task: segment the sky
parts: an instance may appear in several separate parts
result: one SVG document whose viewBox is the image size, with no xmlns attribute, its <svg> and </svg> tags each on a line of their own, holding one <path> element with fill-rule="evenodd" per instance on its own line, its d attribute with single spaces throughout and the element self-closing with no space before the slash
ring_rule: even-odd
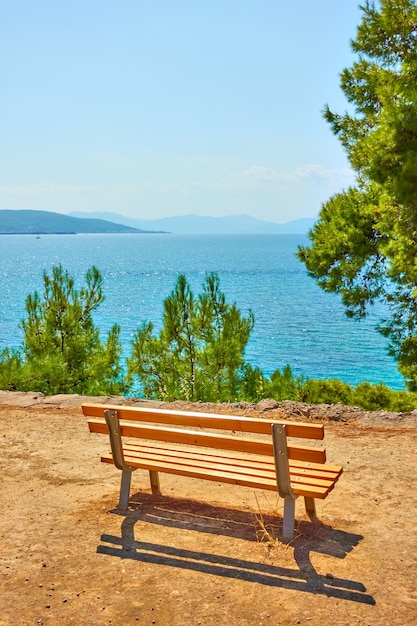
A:
<svg viewBox="0 0 417 626">
<path fill-rule="evenodd" d="M 114 212 L 144 220 L 188 214 L 219 216 L 244 214 L 279 223 L 318 215 L 323 202 L 355 181 L 342 147 L 321 115 L 325 105 L 342 114 L 348 105 L 339 85 L 341 71 L 355 61 L 350 45 L 362 15 L 356 0 L 152 0 L 3 0 L 0 4 L 0 209 L 28 209 L 54 211 Z"/>
</svg>

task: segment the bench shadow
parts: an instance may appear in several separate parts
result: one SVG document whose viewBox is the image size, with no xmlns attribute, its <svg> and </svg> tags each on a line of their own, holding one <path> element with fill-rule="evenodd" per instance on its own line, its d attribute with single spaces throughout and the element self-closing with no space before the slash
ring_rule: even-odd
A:
<svg viewBox="0 0 417 626">
<path fill-rule="evenodd" d="M 143 562 L 179 568 L 271 586 L 322 595 L 375 606 L 375 599 L 366 593 L 363 583 L 319 574 L 311 563 L 310 552 L 317 552 L 343 559 L 362 539 L 361 535 L 336 530 L 317 521 L 313 523 L 301 521 L 297 529 L 296 539 L 291 544 L 299 570 L 263 563 L 135 540 L 135 523 L 140 522 L 151 523 L 169 527 L 225 536 L 248 541 L 258 542 L 255 513 L 211 505 L 197 501 L 140 493 L 131 499 L 128 511 L 122 511 L 117 509 L 110 511 L 124 518 L 121 525 L 121 537 L 104 533 L 100 538 L 104 545 L 97 546 L 97 553 Z M 262 515 L 263 528 L 270 528 L 278 536 L 283 521 L 277 516 Z"/>
</svg>

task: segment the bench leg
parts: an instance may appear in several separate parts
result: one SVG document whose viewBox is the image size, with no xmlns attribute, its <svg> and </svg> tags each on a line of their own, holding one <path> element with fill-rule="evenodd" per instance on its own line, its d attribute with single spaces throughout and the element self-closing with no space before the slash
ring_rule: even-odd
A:
<svg viewBox="0 0 417 626">
<path fill-rule="evenodd" d="M 317 517 L 316 512 L 315 499 L 313 498 L 306 497 L 304 498 L 305 502 L 306 511 L 310 519 L 314 519 Z"/>
<path fill-rule="evenodd" d="M 132 471 L 128 470 L 122 470 L 121 484 L 120 488 L 119 503 L 118 508 L 124 510 L 128 508 L 128 505 L 130 489 Z"/>
<path fill-rule="evenodd" d="M 284 501 L 284 510 L 283 527 L 282 538 L 284 542 L 289 541 L 293 539 L 294 532 L 295 514 L 295 499 L 290 496 L 285 496 Z"/>
<path fill-rule="evenodd" d="M 152 494 L 161 495 L 160 488 L 159 478 L 159 474 L 157 471 L 153 471 L 149 471 Z"/>
</svg>

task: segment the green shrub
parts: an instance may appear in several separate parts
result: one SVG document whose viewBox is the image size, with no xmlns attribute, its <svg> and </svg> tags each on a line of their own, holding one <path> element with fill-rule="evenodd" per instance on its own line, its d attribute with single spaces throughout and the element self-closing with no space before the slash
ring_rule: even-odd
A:
<svg viewBox="0 0 417 626">
<path fill-rule="evenodd" d="M 383 410 L 399 412 L 404 412 L 411 411 L 417 407 L 417 394 L 406 391 L 401 391 L 393 390 L 381 383 L 374 386 L 368 382 L 362 382 L 354 389 L 352 399 L 354 404 L 364 409 L 372 411 L 379 410 Z"/>
<path fill-rule="evenodd" d="M 317 379 L 309 379 L 302 385 L 301 393 L 302 401 L 312 404 L 328 404 L 341 403 L 347 405 L 351 404 L 352 389 L 348 384 L 336 379 L 325 380 Z"/>
<path fill-rule="evenodd" d="M 290 400 L 300 401 L 300 390 L 302 387 L 304 380 L 303 376 L 295 376 L 290 366 L 288 364 L 280 371 L 279 369 L 273 372 L 269 381 L 266 379 L 264 389 L 265 396 L 279 401 Z"/>
</svg>

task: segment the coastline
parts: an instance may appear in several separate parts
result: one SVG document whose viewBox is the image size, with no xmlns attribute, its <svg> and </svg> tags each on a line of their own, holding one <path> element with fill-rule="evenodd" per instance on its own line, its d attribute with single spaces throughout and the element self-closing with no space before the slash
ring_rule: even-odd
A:
<svg viewBox="0 0 417 626">
<path fill-rule="evenodd" d="M 120 396 L 82 396 L 78 394 L 62 394 L 51 396 L 46 396 L 40 392 L 12 392 L 0 390 L 0 406 L 9 406 L 25 408 L 54 408 L 62 410 L 79 408 L 83 402 L 94 402 L 106 404 L 135 405 L 164 408 L 173 408 L 186 411 L 198 411 L 242 415 L 255 415 L 259 417 L 297 421 L 315 421 L 349 423 L 372 427 L 413 428 L 417 427 L 417 409 L 410 412 L 368 411 L 355 407 L 339 404 L 310 404 L 292 401 L 277 401 L 269 399 L 264 399 L 257 403 L 244 402 L 215 404 L 211 403 L 179 401 L 167 402 Z"/>
</svg>

